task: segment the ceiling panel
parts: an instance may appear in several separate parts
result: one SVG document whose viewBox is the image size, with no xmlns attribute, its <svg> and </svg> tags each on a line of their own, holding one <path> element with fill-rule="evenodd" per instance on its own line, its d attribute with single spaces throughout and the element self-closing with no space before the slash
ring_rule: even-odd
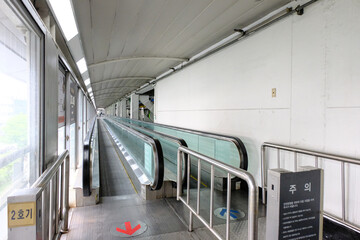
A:
<svg viewBox="0 0 360 240">
<path fill-rule="evenodd" d="M 178 58 L 187 59 L 234 32 L 234 28 L 243 27 L 260 18 L 277 8 L 289 2 L 288 0 L 170 0 L 72 0 L 87 63 L 97 106 L 101 107 L 134 90 L 164 72 L 180 63 Z M 117 88 L 115 92 L 112 88 Z"/>
</svg>

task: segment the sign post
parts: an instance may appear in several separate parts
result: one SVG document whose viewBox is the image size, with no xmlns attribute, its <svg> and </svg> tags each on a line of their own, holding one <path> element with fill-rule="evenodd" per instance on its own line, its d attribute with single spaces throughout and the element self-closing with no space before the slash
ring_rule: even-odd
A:
<svg viewBox="0 0 360 240">
<path fill-rule="evenodd" d="M 41 232 L 42 221 L 41 212 L 42 205 L 41 196 L 41 190 L 37 188 L 32 188 L 28 189 L 17 190 L 13 195 L 7 197 L 8 227 L 8 240 L 25 239 L 34 240 L 38 239 Z"/>
<path fill-rule="evenodd" d="M 297 172 L 292 172 L 282 169 L 272 169 L 268 171 L 268 203 L 267 208 L 266 237 L 267 240 L 284 239 L 322 239 L 323 225 L 323 170 L 310 167 L 301 167 L 301 171 Z"/>
</svg>

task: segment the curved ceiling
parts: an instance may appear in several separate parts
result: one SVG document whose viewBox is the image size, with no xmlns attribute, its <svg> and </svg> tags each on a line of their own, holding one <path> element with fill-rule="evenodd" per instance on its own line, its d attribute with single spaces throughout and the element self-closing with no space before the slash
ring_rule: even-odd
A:
<svg viewBox="0 0 360 240">
<path fill-rule="evenodd" d="M 232 33 L 235 28 L 242 28 L 277 8 L 289 2 L 288 0 L 150 0 L 72 0 L 76 18 L 84 51 L 97 107 L 106 107 L 118 99 L 148 82 L 185 60 L 191 57 Z M 113 88 L 118 89 L 115 95 Z"/>
</svg>

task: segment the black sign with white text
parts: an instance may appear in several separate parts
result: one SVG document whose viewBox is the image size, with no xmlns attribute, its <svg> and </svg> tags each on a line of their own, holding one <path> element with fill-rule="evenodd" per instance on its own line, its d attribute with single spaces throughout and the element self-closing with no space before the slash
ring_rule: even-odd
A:
<svg viewBox="0 0 360 240">
<path fill-rule="evenodd" d="M 320 169 L 313 170 L 300 172 L 294 172 L 282 173 L 280 177 L 280 212 L 279 235 L 279 239 L 319 239 L 320 218 L 321 212 L 321 187 L 322 179 L 321 174 L 322 174 Z"/>
</svg>

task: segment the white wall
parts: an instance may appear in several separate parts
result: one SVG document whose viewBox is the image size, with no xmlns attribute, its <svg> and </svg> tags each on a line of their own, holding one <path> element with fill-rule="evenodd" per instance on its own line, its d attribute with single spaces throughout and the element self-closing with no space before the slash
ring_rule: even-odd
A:
<svg viewBox="0 0 360 240">
<path fill-rule="evenodd" d="M 156 104 L 156 122 L 238 136 L 245 142 L 249 155 L 249 171 L 254 174 L 260 186 L 260 147 L 263 142 L 272 142 L 360 158 L 360 13 L 360 0 L 321 0 L 305 9 L 304 16 L 293 15 L 245 39 L 234 45 L 199 62 L 157 83 L 155 88 Z M 322 164 L 325 171 L 325 210 L 340 216 L 340 179 L 339 164 L 326 162 Z M 360 225 L 360 191 L 348 191 L 348 219 Z M 360 167 L 350 167 L 348 183 L 352 189 L 357 189 L 356 183 L 360 183 Z M 277 88 L 277 97 L 272 99 L 271 88 Z M 283 163 L 288 155 L 282 154 Z"/>
</svg>

